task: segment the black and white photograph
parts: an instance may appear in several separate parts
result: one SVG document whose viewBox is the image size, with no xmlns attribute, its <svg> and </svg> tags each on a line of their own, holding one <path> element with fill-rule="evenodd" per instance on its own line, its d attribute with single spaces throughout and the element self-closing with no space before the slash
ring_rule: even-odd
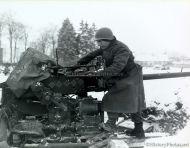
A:
<svg viewBox="0 0 190 148">
<path fill-rule="evenodd" d="M 0 0 L 0 148 L 190 148 L 190 19 L 190 0 Z"/>
</svg>

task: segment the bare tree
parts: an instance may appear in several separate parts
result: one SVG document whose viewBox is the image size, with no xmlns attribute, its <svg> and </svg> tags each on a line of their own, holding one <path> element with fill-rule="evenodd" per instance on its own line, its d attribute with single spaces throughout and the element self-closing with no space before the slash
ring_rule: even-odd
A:
<svg viewBox="0 0 190 148">
<path fill-rule="evenodd" d="M 15 21 L 12 14 L 11 13 L 7 13 L 6 15 L 5 13 L 6 20 L 6 24 L 8 28 L 9 38 L 8 36 L 9 41 L 10 51 L 10 63 L 14 62 L 13 61 L 13 34 L 15 30 Z"/>
<path fill-rule="evenodd" d="M 40 36 L 36 42 L 35 42 L 37 45 L 37 49 L 39 49 L 41 51 L 43 52 L 41 53 L 48 54 L 49 52 L 50 56 L 55 57 L 54 53 L 57 43 L 57 31 L 58 31 L 57 27 L 50 27 L 52 28 L 44 29 L 43 31 L 40 35 Z"/>
<path fill-rule="evenodd" d="M 28 38 L 29 36 L 26 25 L 24 28 L 24 33 L 23 31 L 24 35 L 24 41 L 23 39 L 24 43 L 24 47 L 25 51 L 26 51 L 28 43 Z"/>
<path fill-rule="evenodd" d="M 29 43 L 29 47 L 36 49 L 38 49 L 38 43 L 35 41 L 33 41 Z"/>
<path fill-rule="evenodd" d="M 14 60 L 16 59 L 17 49 L 17 45 L 18 41 L 22 40 L 24 38 L 25 28 L 24 30 L 24 25 L 22 23 L 16 22 L 15 21 L 13 28 L 14 28 L 12 34 L 13 32 L 13 37 L 14 47 L 14 51 L 13 62 L 17 62 Z"/>
<path fill-rule="evenodd" d="M 10 63 L 16 62 L 15 59 L 16 59 L 17 47 L 18 49 L 17 45 L 18 41 L 19 41 L 24 38 L 25 30 L 26 27 L 21 23 L 16 21 L 13 16 L 12 13 L 6 13 L 5 16 L 6 20 L 5 21 L 8 31 L 8 35 L 10 50 Z M 14 49 L 13 47 L 14 45 Z"/>
<path fill-rule="evenodd" d="M 4 14 L 0 14 L 0 48 L 2 48 L 2 33 L 5 26 L 5 18 Z"/>
<path fill-rule="evenodd" d="M 50 49 L 51 47 L 50 52 L 50 57 L 51 55 L 54 59 L 56 55 L 55 54 L 55 49 L 57 45 L 57 38 L 58 28 L 55 26 L 52 27 L 47 30 L 48 35 L 49 33 L 49 37 L 48 41 L 49 39 Z"/>
<path fill-rule="evenodd" d="M 47 49 L 49 45 L 49 39 L 48 41 L 49 37 L 49 36 L 48 32 L 45 31 L 41 33 L 39 38 L 38 41 L 38 48 L 42 53 L 46 54 Z"/>
</svg>

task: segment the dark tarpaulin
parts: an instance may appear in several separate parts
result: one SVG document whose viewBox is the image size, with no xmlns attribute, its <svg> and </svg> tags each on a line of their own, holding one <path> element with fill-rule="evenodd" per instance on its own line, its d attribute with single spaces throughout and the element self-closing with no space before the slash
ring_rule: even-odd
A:
<svg viewBox="0 0 190 148">
<path fill-rule="evenodd" d="M 46 55 L 34 49 L 30 48 L 28 48 L 23 54 L 13 71 L 11 73 L 6 82 L 9 87 L 13 92 L 16 96 L 16 97 L 20 97 L 32 84 L 42 80 L 47 79 L 50 75 L 50 73 L 46 71 L 43 70 L 40 65 L 44 63 L 49 63 L 47 62 L 54 63 L 55 65 L 55 61 L 53 59 Z"/>
</svg>

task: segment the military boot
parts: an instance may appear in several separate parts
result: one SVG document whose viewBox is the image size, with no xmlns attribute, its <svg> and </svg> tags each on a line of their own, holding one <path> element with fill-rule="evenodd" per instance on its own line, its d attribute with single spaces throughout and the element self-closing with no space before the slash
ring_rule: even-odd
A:
<svg viewBox="0 0 190 148">
<path fill-rule="evenodd" d="M 107 111 L 108 116 L 108 120 L 107 121 L 102 127 L 104 130 L 109 132 L 113 131 L 116 127 L 116 122 L 118 119 L 118 113 L 108 112 Z"/>
<path fill-rule="evenodd" d="M 145 136 L 143 126 L 143 122 L 138 123 L 136 122 L 134 123 L 135 127 L 132 131 L 131 130 L 130 136 L 134 136 L 138 138 L 145 138 Z"/>
</svg>

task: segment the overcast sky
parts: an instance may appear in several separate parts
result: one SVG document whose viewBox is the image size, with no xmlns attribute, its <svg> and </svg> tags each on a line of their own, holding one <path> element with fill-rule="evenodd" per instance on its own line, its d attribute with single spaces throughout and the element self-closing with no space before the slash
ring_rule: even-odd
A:
<svg viewBox="0 0 190 148">
<path fill-rule="evenodd" d="M 190 0 L 128 0 L 124 1 L 114 0 L 106 0 L 102 1 L 98 0 L 95 1 L 91 0 L 66 1 L 60 0 L 49 1 L 51 0 L 31 1 L 25 0 L 20 1 L 16 0 L 0 0 L 0 13 L 11 11 L 15 14 L 17 20 L 31 27 L 34 32 L 39 32 L 39 30 L 53 24 L 61 27 L 63 21 L 68 17 L 77 30 L 81 20 L 87 21 L 90 24 L 95 23 L 98 28 L 103 27 L 110 27 L 117 39 L 127 44 L 132 51 L 137 52 L 155 52 L 153 53 L 162 52 L 169 52 L 173 51 L 183 53 L 190 56 Z"/>
</svg>

